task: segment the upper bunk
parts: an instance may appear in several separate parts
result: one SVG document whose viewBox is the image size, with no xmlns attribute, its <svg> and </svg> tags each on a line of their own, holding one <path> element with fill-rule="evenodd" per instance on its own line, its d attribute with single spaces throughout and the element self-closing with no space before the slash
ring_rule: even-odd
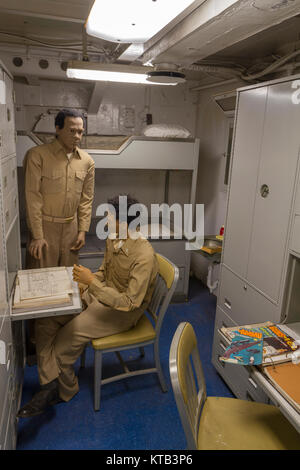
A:
<svg viewBox="0 0 300 470">
<path fill-rule="evenodd" d="M 109 136 L 87 135 L 82 140 L 81 148 L 89 153 L 94 160 L 96 168 L 117 169 L 133 169 L 188 170 L 197 171 L 199 152 L 199 139 L 183 138 L 169 138 L 138 136 Z M 27 150 L 36 145 L 50 142 L 54 138 L 54 134 L 38 133 L 18 134 L 17 146 L 18 164 L 21 167 L 23 158 Z"/>
</svg>

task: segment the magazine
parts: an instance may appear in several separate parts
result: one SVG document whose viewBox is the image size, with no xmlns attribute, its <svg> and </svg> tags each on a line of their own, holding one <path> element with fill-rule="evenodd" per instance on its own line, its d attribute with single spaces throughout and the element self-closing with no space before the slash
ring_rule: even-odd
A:
<svg viewBox="0 0 300 470">
<path fill-rule="evenodd" d="M 292 337 L 277 325 L 271 322 L 264 322 L 266 323 L 227 328 L 223 327 L 221 330 L 225 337 L 231 341 L 229 346 L 220 360 L 233 363 L 247 365 L 252 365 L 285 362 L 291 360 L 291 354 L 300 348 Z M 239 351 L 230 352 L 233 348 L 237 349 L 236 342 L 245 344 L 239 344 Z M 250 341 L 249 346 L 245 343 Z M 262 348 L 262 355 L 260 352 Z"/>
<path fill-rule="evenodd" d="M 223 356 L 218 358 L 224 362 L 227 362 L 244 365 L 257 365 L 262 363 L 263 357 L 263 345 L 262 334 L 260 339 L 256 338 L 247 337 L 244 335 L 236 334 L 232 339 L 230 346 L 224 352 Z"/>
</svg>

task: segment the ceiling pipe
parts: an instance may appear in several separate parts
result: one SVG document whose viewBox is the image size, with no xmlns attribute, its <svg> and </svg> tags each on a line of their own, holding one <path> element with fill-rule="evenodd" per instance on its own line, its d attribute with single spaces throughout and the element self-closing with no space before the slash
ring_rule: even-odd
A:
<svg viewBox="0 0 300 470">
<path fill-rule="evenodd" d="M 239 78 L 235 78 L 227 80 L 226 80 L 209 84 L 195 87 L 188 89 L 192 92 L 196 92 L 201 91 L 207 89 L 218 87 L 232 83 L 238 82 L 239 80 Z"/>
<path fill-rule="evenodd" d="M 254 81 L 277 70 L 282 66 L 288 62 L 288 61 L 297 56 L 300 55 L 300 50 L 297 50 L 287 55 L 276 61 L 272 64 L 262 71 L 255 74 L 245 75 L 247 74 L 241 74 L 241 78 L 246 81 Z"/>
</svg>

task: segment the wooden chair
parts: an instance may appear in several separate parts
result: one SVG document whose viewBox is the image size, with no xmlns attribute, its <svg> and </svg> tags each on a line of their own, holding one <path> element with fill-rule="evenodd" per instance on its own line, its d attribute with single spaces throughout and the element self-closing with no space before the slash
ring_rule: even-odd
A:
<svg viewBox="0 0 300 470">
<path fill-rule="evenodd" d="M 96 412 L 100 407 L 101 386 L 111 382 L 139 375 L 151 373 L 157 373 L 162 390 L 167 392 L 167 387 L 161 366 L 159 352 L 159 342 L 162 323 L 168 307 L 175 290 L 179 275 L 179 270 L 174 264 L 162 255 L 156 254 L 159 265 L 159 271 L 151 301 L 147 309 L 147 311 L 154 320 L 154 327 L 145 312 L 134 327 L 128 331 L 97 339 L 92 340 L 91 344 L 94 350 L 94 408 Z M 120 351 L 136 348 L 140 349 L 142 358 L 144 355 L 144 347 L 151 344 L 154 346 L 154 355 L 155 367 L 144 369 L 130 371 L 121 356 Z M 115 352 L 124 368 L 124 373 L 119 374 L 102 380 L 102 355 L 109 352 Z M 84 367 L 85 359 L 85 351 L 81 359 L 81 366 Z"/>
<path fill-rule="evenodd" d="M 275 406 L 232 398 L 206 396 L 206 388 L 194 329 L 190 323 L 185 322 L 179 324 L 172 341 L 169 362 L 171 380 L 177 406 L 189 449 L 200 450 L 245 450 L 300 449 L 300 437 L 298 433 Z"/>
</svg>

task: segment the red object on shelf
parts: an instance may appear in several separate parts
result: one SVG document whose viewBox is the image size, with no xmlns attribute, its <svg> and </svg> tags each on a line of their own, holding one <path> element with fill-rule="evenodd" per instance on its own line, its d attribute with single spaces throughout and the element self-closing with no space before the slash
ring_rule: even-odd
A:
<svg viewBox="0 0 300 470">
<path fill-rule="evenodd" d="M 224 227 L 223 225 L 220 229 L 220 233 L 219 233 L 221 236 L 224 235 Z"/>
</svg>

